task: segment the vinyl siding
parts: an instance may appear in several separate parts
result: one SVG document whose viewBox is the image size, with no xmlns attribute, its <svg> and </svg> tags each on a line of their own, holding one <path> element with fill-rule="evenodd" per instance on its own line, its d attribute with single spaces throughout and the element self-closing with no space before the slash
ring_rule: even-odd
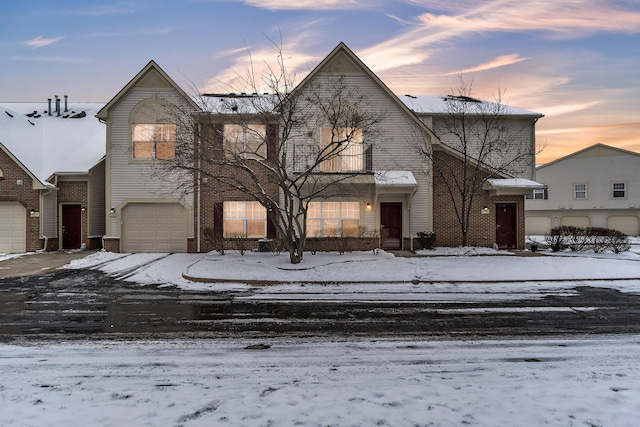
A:
<svg viewBox="0 0 640 427">
<path fill-rule="evenodd" d="M 42 214 L 42 235 L 48 238 L 54 238 L 58 237 L 57 226 L 57 190 L 49 191 L 43 191 L 42 200 L 42 206 L 41 210 Z"/>
<path fill-rule="evenodd" d="M 105 161 L 103 160 L 89 171 L 88 206 L 88 237 L 95 237 L 105 235 L 105 218 L 106 214 L 105 203 Z"/>
<path fill-rule="evenodd" d="M 109 189 L 106 210 L 115 207 L 128 200 L 151 199 L 182 199 L 181 194 L 170 189 L 168 183 L 170 178 L 154 175 L 153 161 L 132 161 L 132 150 L 130 116 L 132 111 L 138 103 L 155 95 L 177 105 L 183 101 L 177 92 L 167 89 L 161 91 L 146 87 L 135 87 L 110 111 L 108 151 L 110 160 L 108 178 Z M 112 236 L 117 236 L 118 224 L 118 216 L 109 216 L 107 235 Z M 193 196 L 189 195 L 183 198 L 191 210 L 193 210 Z M 190 214 L 189 235 L 193 237 L 193 218 Z M 176 174 L 175 180 L 179 179 Z"/>
</svg>

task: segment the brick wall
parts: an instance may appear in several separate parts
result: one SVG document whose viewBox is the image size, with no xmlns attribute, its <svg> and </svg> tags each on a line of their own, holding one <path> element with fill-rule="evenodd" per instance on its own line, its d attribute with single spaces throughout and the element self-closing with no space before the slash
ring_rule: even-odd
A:
<svg viewBox="0 0 640 427">
<path fill-rule="evenodd" d="M 43 244 L 40 238 L 40 218 L 36 216 L 31 216 L 31 210 L 40 211 L 40 190 L 33 190 L 33 179 L 2 150 L 0 150 L 0 167 L 3 170 L 4 178 L 0 180 L 0 202 L 18 202 L 26 208 L 26 251 L 30 252 L 42 249 Z M 17 180 L 22 180 L 22 185 L 17 185 Z"/>
<path fill-rule="evenodd" d="M 58 181 L 58 207 L 67 204 L 74 204 L 87 207 L 88 194 L 87 181 Z M 96 244 L 88 238 L 88 211 L 81 212 L 81 225 L 82 235 L 81 240 L 89 249 Z M 59 231 L 61 228 L 62 214 L 57 216 L 57 225 Z M 60 207 L 57 212 L 61 212 Z M 63 244 L 61 240 L 59 244 Z"/>
<path fill-rule="evenodd" d="M 471 210 L 468 232 L 468 245 L 490 247 L 496 242 L 496 203 L 507 202 L 517 203 L 517 249 L 524 249 L 524 196 L 507 196 L 491 197 L 488 191 L 481 190 L 475 196 Z M 434 171 L 434 192 L 433 196 L 434 216 L 434 229 L 436 236 L 436 246 L 458 246 L 462 244 L 462 234 L 461 227 L 456 215 L 452 199 L 448 192 L 442 177 Z M 461 176 L 463 169 L 463 162 L 443 152 L 437 152 L 434 156 L 434 162 L 441 161 L 451 166 L 451 171 Z M 481 214 L 485 206 L 489 208 L 489 214 Z"/>
</svg>

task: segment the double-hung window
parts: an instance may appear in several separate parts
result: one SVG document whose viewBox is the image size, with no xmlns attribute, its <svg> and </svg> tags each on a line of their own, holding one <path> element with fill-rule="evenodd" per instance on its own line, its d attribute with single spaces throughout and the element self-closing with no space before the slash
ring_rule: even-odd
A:
<svg viewBox="0 0 640 427">
<path fill-rule="evenodd" d="M 224 124 L 224 147 L 227 159 L 239 157 L 245 159 L 265 159 L 267 156 L 266 129 L 266 125 L 252 124 L 241 125 L 235 124 Z"/>
<path fill-rule="evenodd" d="M 581 183 L 577 184 L 574 184 L 574 199 L 587 199 L 587 184 Z"/>
<path fill-rule="evenodd" d="M 306 223 L 307 229 L 307 235 L 311 237 L 353 236 L 358 236 L 359 221 L 360 217 L 360 206 L 359 202 L 309 202 L 308 206 Z"/>
<path fill-rule="evenodd" d="M 352 172 L 363 171 L 364 167 L 364 151 L 362 129 L 350 128 L 322 128 L 322 154 L 323 160 L 321 166 L 322 172 Z"/>
<path fill-rule="evenodd" d="M 175 157 L 176 124 L 133 124 L 133 158 L 138 159 L 171 159 Z"/>
<path fill-rule="evenodd" d="M 622 182 L 614 182 L 612 185 L 612 194 L 613 198 L 625 198 L 626 196 L 626 183 Z"/>
<path fill-rule="evenodd" d="M 257 238 L 266 237 L 267 219 L 266 209 L 259 202 L 251 201 L 225 201 L 223 204 L 223 229 L 224 237 L 238 237 Z"/>
<path fill-rule="evenodd" d="M 541 200 L 546 200 L 547 198 L 547 190 L 545 189 L 534 189 L 532 194 L 526 195 L 526 199 Z"/>
</svg>

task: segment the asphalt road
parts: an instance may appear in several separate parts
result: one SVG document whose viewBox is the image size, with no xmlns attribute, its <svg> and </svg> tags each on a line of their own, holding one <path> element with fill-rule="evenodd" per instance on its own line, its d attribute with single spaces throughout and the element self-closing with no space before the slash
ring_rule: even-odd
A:
<svg viewBox="0 0 640 427">
<path fill-rule="evenodd" d="M 91 270 L 55 270 L 44 274 L 0 279 L 0 340 L 6 341 L 18 337 L 80 339 L 191 337 L 236 337 L 251 338 L 319 336 L 349 337 L 362 336 L 414 336 L 440 338 L 500 338 L 520 336 L 528 337 L 573 334 L 640 334 L 640 295 L 608 289 L 600 282 L 598 287 L 584 286 L 577 288 L 577 295 L 551 294 L 538 299 L 449 303 L 429 302 L 409 302 L 281 301 L 250 299 L 241 293 L 184 291 L 169 287 L 141 286 L 109 277 L 102 272 Z"/>
</svg>

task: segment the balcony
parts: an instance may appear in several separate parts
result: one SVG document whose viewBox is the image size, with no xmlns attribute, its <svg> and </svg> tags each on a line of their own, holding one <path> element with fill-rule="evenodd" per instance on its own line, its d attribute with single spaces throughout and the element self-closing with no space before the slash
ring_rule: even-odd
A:
<svg viewBox="0 0 640 427">
<path fill-rule="evenodd" d="M 316 166 L 319 149 L 318 145 L 310 145 L 300 144 L 293 147 L 293 166 L 294 172 L 306 172 L 315 165 L 313 172 L 322 173 L 371 173 L 373 164 L 372 147 L 370 144 L 360 144 L 348 147 L 341 152 L 330 159 L 326 159 Z"/>
</svg>

